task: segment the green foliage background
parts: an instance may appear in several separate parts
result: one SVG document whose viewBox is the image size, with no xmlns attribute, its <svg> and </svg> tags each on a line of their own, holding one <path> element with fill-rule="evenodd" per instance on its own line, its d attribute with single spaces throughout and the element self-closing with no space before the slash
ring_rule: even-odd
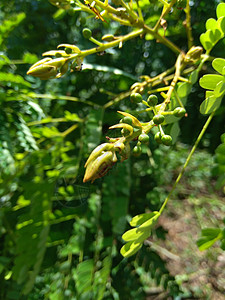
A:
<svg viewBox="0 0 225 300">
<path fill-rule="evenodd" d="M 155 251 L 143 248 L 136 258 L 124 259 L 118 252 L 123 243 L 121 237 L 126 228 L 129 217 L 142 212 L 146 209 L 154 210 L 159 208 L 166 192 L 164 188 L 172 178 L 170 171 L 176 159 L 176 145 L 171 151 L 171 160 L 164 159 L 167 151 L 163 146 L 158 147 L 152 138 L 150 145 L 150 151 L 146 148 L 143 155 L 138 159 L 134 157 L 118 165 L 103 180 L 98 180 L 92 185 L 82 183 L 85 161 L 93 148 L 103 141 L 105 136 L 110 134 L 107 128 L 119 120 L 116 110 L 136 109 L 135 104 L 131 104 L 128 97 L 124 101 L 109 102 L 119 93 L 126 92 L 139 76 L 145 74 L 152 76 L 172 66 L 176 59 L 172 52 L 162 45 L 154 41 L 137 39 L 126 42 L 122 49 L 112 49 L 102 56 L 93 55 L 88 57 L 81 72 L 72 73 L 62 78 L 44 82 L 26 75 L 29 65 L 37 61 L 42 52 L 56 48 L 59 43 L 74 43 L 82 48 L 87 48 L 92 46 L 81 34 L 83 28 L 87 26 L 92 30 L 95 38 L 99 38 L 103 33 L 124 34 L 128 29 L 114 23 L 106 24 L 89 17 L 83 12 L 66 11 L 59 10 L 44 0 L 7 0 L 0 3 L 0 170 L 0 299 L 145 299 L 145 285 L 140 274 L 147 272 L 158 285 L 162 284 L 169 294 L 175 297 L 181 294 L 178 285 L 167 269 L 164 262 Z M 196 83 L 188 100 L 188 117 L 180 124 L 181 130 L 179 141 L 186 144 L 192 144 L 199 132 L 206 118 L 199 114 L 199 106 L 204 96 L 204 92 Z M 205 30 L 203 26 L 206 20 L 211 17 L 219 1 L 193 1 L 191 9 L 195 45 L 200 45 L 199 36 Z M 202 142 L 201 147 L 213 153 L 220 143 L 220 136 L 225 130 L 224 114 L 225 108 L 224 103 L 218 111 L 211 126 Z M 187 50 L 185 29 L 183 25 L 184 15 L 183 10 L 178 10 L 168 18 L 168 34 L 170 39 L 185 51 Z M 161 6 L 156 3 L 153 10 L 145 10 L 145 18 L 153 22 L 160 14 Z M 213 51 L 219 57 L 224 57 L 225 40 L 221 40 Z M 212 71 L 210 63 L 203 72 Z M 143 5 L 147 5 L 149 1 L 142 1 Z"/>
</svg>

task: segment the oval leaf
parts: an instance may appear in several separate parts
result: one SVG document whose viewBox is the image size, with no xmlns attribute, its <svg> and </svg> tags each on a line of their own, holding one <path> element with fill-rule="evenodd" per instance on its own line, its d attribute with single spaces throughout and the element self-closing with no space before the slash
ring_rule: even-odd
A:
<svg viewBox="0 0 225 300">
<path fill-rule="evenodd" d="M 217 21 L 217 26 L 219 30 L 220 28 L 221 33 L 224 34 L 225 34 L 225 17 L 223 16 L 224 17 L 220 17 Z"/>
<path fill-rule="evenodd" d="M 140 243 L 135 241 L 133 242 L 129 242 L 127 243 L 121 248 L 120 253 L 125 257 L 129 257 L 133 255 L 142 247 L 142 243 Z"/>
<path fill-rule="evenodd" d="M 200 35 L 200 41 L 203 46 L 205 50 L 210 50 L 213 46 L 213 45 L 209 37 L 209 33 L 207 33 L 208 31 L 207 32 Z"/>
<path fill-rule="evenodd" d="M 222 75 L 223 75 L 223 69 L 225 66 L 225 59 L 219 58 L 217 58 L 213 60 L 212 65 L 215 70 Z"/>
<path fill-rule="evenodd" d="M 213 90 L 215 89 L 217 84 L 221 81 L 223 80 L 223 76 L 214 74 L 209 74 L 205 75 L 201 78 L 200 79 L 199 83 L 201 87 L 206 89 Z"/>
<path fill-rule="evenodd" d="M 182 98 L 187 96 L 190 93 L 192 85 L 189 83 L 184 82 L 180 84 L 179 85 L 177 90 L 178 96 Z"/>
<path fill-rule="evenodd" d="M 143 242 L 144 240 L 150 236 L 150 232 L 149 228 L 136 228 L 129 230 L 122 235 L 123 240 L 127 242 L 129 241 L 133 241 L 138 240 L 139 242 Z"/>
<path fill-rule="evenodd" d="M 225 82 L 222 81 L 220 82 L 216 85 L 215 91 L 214 89 L 214 94 L 215 98 L 218 98 L 223 96 L 225 92 Z"/>
<path fill-rule="evenodd" d="M 207 20 L 206 23 L 206 30 L 217 28 L 217 21 L 215 19 L 211 18 Z"/>
<path fill-rule="evenodd" d="M 220 17 L 225 16 L 225 3 L 220 3 L 217 7 L 216 12 L 218 20 Z"/>
<path fill-rule="evenodd" d="M 155 224 L 160 215 L 159 213 L 157 214 L 153 217 L 142 224 L 139 228 L 144 228 L 149 227 L 147 228 L 152 228 Z"/>
<path fill-rule="evenodd" d="M 156 211 L 149 213 L 145 213 L 137 215 L 131 219 L 133 220 L 130 221 L 130 225 L 133 227 L 138 226 L 142 224 L 146 221 L 150 219 L 156 215 L 157 213 L 158 215 L 158 211 Z"/>
<path fill-rule="evenodd" d="M 216 110 L 220 107 L 221 102 L 221 98 L 216 98 L 213 96 L 209 96 L 211 97 L 206 98 L 202 103 L 200 107 L 200 110 L 201 114 L 207 115 Z"/>
</svg>

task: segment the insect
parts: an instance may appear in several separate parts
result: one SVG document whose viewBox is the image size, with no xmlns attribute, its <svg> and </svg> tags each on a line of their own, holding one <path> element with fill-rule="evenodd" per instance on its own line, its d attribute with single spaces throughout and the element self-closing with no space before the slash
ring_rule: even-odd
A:
<svg viewBox="0 0 225 300">
<path fill-rule="evenodd" d="M 100 19 L 102 22 L 106 22 L 105 20 L 100 13 L 95 7 L 95 2 L 94 0 L 91 4 L 86 1 L 85 2 L 85 3 L 89 8 L 90 9 L 96 14 L 96 19 Z"/>
</svg>

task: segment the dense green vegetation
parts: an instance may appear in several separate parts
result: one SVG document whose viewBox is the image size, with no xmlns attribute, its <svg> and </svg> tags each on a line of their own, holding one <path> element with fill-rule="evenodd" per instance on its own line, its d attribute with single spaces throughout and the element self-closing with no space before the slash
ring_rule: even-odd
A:
<svg viewBox="0 0 225 300">
<path fill-rule="evenodd" d="M 199 296 L 190 288 L 185 288 L 169 269 L 164 258 L 153 244 L 166 239 L 167 233 L 162 224 L 157 224 L 157 218 L 151 221 L 148 233 L 138 247 L 139 251 L 128 259 L 130 248 L 120 254 L 121 247 L 133 237 L 128 236 L 132 218 L 147 213 L 145 221 L 156 216 L 148 214 L 160 210 L 187 158 L 189 150 L 196 140 L 209 115 L 214 117 L 198 145 L 198 149 L 187 167 L 185 178 L 174 191 L 173 198 L 189 198 L 203 221 L 196 198 L 207 207 L 207 201 L 201 198 L 201 194 L 218 198 L 223 197 L 225 181 L 225 127 L 224 82 L 225 10 L 223 6 L 216 10 L 219 1 L 190 1 L 190 5 L 184 1 L 141 0 L 136 2 L 113 1 L 110 5 L 120 7 L 121 19 L 129 3 L 139 15 L 141 10 L 146 24 L 152 29 L 160 18 L 163 7 L 171 4 L 172 8 L 165 17 L 167 24 L 162 22 L 159 31 L 161 41 L 145 32 L 114 47 L 110 47 L 91 55 L 69 66 L 73 71 L 57 79 L 48 77 L 41 66 L 40 76 L 33 77 L 27 74 L 28 69 L 40 59 L 42 53 L 53 50 L 58 54 L 57 45 L 68 44 L 59 50 L 69 52 L 71 43 L 83 51 L 97 46 L 87 38 L 84 28 L 89 28 L 95 40 L 102 41 L 102 36 L 106 35 L 104 43 L 110 42 L 110 38 L 127 36 L 133 29 L 103 15 L 103 20 L 94 18 L 97 14 L 82 2 L 62 1 L 30 0 L 3 0 L 0 4 L 0 243 L 0 299 L 97 299 L 146 299 L 149 285 L 161 287 L 165 299 L 179 299 Z M 136 118 L 149 126 L 148 137 L 139 134 L 129 141 L 134 153 L 122 162 L 117 162 L 105 177 L 98 178 L 92 183 L 83 181 L 85 170 L 84 165 L 93 149 L 120 136 L 121 127 L 112 130 L 108 129 L 123 120 L 123 137 L 130 129 L 129 124 L 134 125 Z M 163 42 L 165 37 L 186 54 L 192 45 L 204 47 L 199 52 L 185 56 L 186 62 L 191 69 L 182 75 L 186 80 L 177 84 L 168 111 L 173 112 L 173 116 L 153 116 L 154 100 L 149 100 L 148 92 L 157 94 L 160 103 L 164 102 L 161 88 L 171 83 L 175 74 L 174 69 L 157 85 L 146 85 L 142 91 L 140 85 L 178 64 L 179 52 Z M 202 251 L 216 243 L 216 249 L 224 249 L 224 231 L 222 218 L 220 214 L 212 223 L 199 224 L 198 245 Z M 172 147 L 170 138 L 158 145 L 156 136 L 160 123 L 166 119 L 163 125 L 164 134 L 173 138 Z M 175 92 L 181 99 L 186 111 L 175 110 L 177 106 Z M 192 33 L 187 27 L 188 6 L 191 10 Z M 152 230 L 151 248 L 148 243 L 141 247 Z M 128 112 L 130 116 L 123 116 L 116 111 Z M 215 22 L 220 19 L 220 30 Z M 219 199 L 212 208 L 220 205 Z M 181 212 L 183 205 L 176 204 Z M 212 29 L 211 35 L 204 32 Z M 127 158 L 125 153 L 119 160 Z M 133 228 L 137 225 L 133 220 Z"/>
</svg>

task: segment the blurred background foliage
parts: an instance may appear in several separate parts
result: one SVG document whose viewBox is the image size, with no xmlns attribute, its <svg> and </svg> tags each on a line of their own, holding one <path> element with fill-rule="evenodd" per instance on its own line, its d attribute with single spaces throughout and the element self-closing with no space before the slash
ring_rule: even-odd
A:
<svg viewBox="0 0 225 300">
<path fill-rule="evenodd" d="M 132 157 L 116 167 L 103 179 L 98 180 L 93 184 L 83 184 L 84 164 L 91 150 L 109 135 L 108 127 L 119 121 L 117 110 L 136 109 L 127 97 L 122 101 L 112 101 L 119 93 L 125 93 L 141 74 L 153 76 L 172 66 L 176 58 L 170 50 L 150 38 L 130 40 L 124 44 L 122 49 L 111 49 L 101 56 L 93 55 L 86 58 L 83 70 L 54 80 L 44 81 L 26 75 L 29 66 L 38 60 L 43 52 L 53 49 L 60 43 L 74 43 L 83 50 L 94 46 L 81 35 L 83 27 L 89 27 L 96 39 L 107 33 L 118 35 L 127 33 L 129 29 L 114 22 L 103 23 L 82 12 L 58 9 L 45 0 L 3 0 L 0 4 L 0 172 L 0 299 L 13 299 L 146 299 L 149 282 L 154 286 L 161 286 L 166 293 L 166 299 L 179 299 L 191 296 L 190 290 L 183 291 L 181 285 L 167 268 L 164 260 L 157 252 L 147 246 L 140 251 L 136 258 L 123 259 L 119 252 L 122 242 L 121 236 L 126 229 L 130 216 L 149 210 L 158 209 L 185 159 L 190 145 L 194 142 L 205 120 L 199 112 L 199 106 L 204 97 L 204 92 L 196 83 L 188 99 L 188 117 L 181 121 L 179 142 L 169 150 L 163 146 L 157 146 L 152 137 L 150 145 L 139 158 Z M 186 175 L 187 181 L 177 192 L 177 196 L 188 194 L 187 188 L 191 188 L 192 196 L 205 189 L 212 180 L 211 170 L 214 165 L 213 154 L 220 143 L 220 136 L 225 130 L 224 107 L 223 103 L 201 143 L 202 152 L 197 153 Z M 200 45 L 199 36 L 205 30 L 203 25 L 209 17 L 214 17 L 217 1 L 191 1 L 193 30 L 195 45 Z M 167 36 L 183 50 L 187 51 L 185 30 L 183 23 L 185 17 L 183 10 L 177 9 L 169 15 Z M 150 0 L 151 9 L 144 9 L 144 18 L 153 25 L 161 11 L 161 5 L 156 1 Z M 225 41 L 221 40 L 211 54 L 224 58 Z M 159 227 L 153 234 L 153 238 L 165 238 L 166 231 Z M 212 71 L 209 63 L 200 74 Z M 140 1 L 145 8 L 150 1 Z M 214 167 L 214 176 L 218 174 Z"/>
</svg>

